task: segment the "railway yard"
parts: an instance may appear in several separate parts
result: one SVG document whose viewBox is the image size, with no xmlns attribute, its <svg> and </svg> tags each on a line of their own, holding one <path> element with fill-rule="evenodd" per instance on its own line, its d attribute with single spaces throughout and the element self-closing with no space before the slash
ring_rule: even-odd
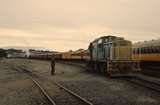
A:
<svg viewBox="0 0 160 105">
<path fill-rule="evenodd" d="M 151 77 L 137 78 L 138 79 L 132 78 L 125 78 L 121 77 L 117 78 L 112 78 L 93 73 L 86 71 L 84 67 L 76 66 L 63 63 L 56 63 L 55 71 L 56 70 L 54 77 L 49 74 L 51 70 L 49 61 L 34 60 L 24 59 L 4 59 L 0 61 L 0 105 L 160 105 L 160 83 L 159 79 L 156 79 Z"/>
<path fill-rule="evenodd" d="M 160 15 L 160 0 L 142 0 L 138 1 L 132 0 L 0 0 L 0 10 L 1 14 L 0 19 L 0 105 L 160 105 L 160 29 L 159 31 L 160 23 L 159 19 Z"/>
</svg>

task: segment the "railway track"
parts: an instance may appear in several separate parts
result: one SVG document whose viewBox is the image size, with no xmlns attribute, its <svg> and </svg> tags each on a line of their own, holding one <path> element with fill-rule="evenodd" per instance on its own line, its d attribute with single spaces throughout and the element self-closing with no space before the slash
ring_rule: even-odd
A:
<svg viewBox="0 0 160 105">
<path fill-rule="evenodd" d="M 134 77 L 130 78 L 126 78 L 122 80 L 127 80 L 127 81 L 135 84 L 141 86 L 152 90 L 158 92 L 160 92 L 160 83 L 153 82 L 137 77 Z"/>
<path fill-rule="evenodd" d="M 42 87 L 36 80 L 31 77 L 30 78 L 33 82 L 41 91 L 46 98 L 51 104 L 52 105 L 56 105 L 56 103 L 54 101 L 48 94 L 44 89 L 43 87 L 42 89 Z"/>
<path fill-rule="evenodd" d="M 55 95 L 55 97 L 48 94 L 51 94 L 47 91 L 46 90 L 48 89 L 43 88 L 43 86 L 35 79 L 30 76 L 29 77 L 33 82 L 40 90 L 46 98 L 50 103 L 52 105 L 93 105 L 91 102 L 84 98 L 80 96 L 74 92 L 66 88 L 62 85 L 57 82 L 54 81 L 54 83 L 57 87 L 55 88 L 59 88 L 58 91 L 62 91 L 56 96 L 58 96 L 57 100 Z M 73 99 L 68 99 L 68 97 L 71 98 Z M 60 98 L 61 100 L 59 100 Z M 62 100 L 62 102 L 60 101 Z"/>
</svg>

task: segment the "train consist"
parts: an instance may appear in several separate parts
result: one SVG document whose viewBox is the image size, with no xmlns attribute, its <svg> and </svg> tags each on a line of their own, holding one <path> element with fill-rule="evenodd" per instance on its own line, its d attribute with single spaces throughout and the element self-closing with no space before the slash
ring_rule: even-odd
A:
<svg viewBox="0 0 160 105">
<path fill-rule="evenodd" d="M 124 38 L 112 36 L 103 36 L 105 37 L 101 37 L 95 40 L 91 43 L 90 44 L 88 50 L 78 49 L 80 50 L 75 51 L 71 51 L 62 53 L 46 54 L 42 54 L 34 55 L 30 56 L 30 58 L 49 59 L 53 56 L 54 56 L 56 60 L 71 61 L 85 61 L 87 65 L 87 68 L 91 70 L 100 72 L 105 73 L 110 75 L 117 74 L 129 74 L 134 72 L 138 72 L 140 70 L 139 67 L 139 62 L 132 59 L 132 45 L 131 41 L 125 40 Z"/>
<path fill-rule="evenodd" d="M 53 57 L 57 60 L 72 61 L 79 61 L 83 60 L 83 61 L 88 58 L 89 58 L 89 54 L 88 50 L 80 49 L 79 50 L 73 51 L 63 52 L 59 52 L 47 53 L 41 52 L 43 53 L 34 53 L 30 54 L 29 58 L 32 59 L 36 59 L 49 60 Z"/>
<path fill-rule="evenodd" d="M 54 56 L 56 60 L 68 61 L 81 62 L 86 63 L 89 70 L 92 70 L 104 73 L 111 75 L 118 74 L 128 74 L 141 71 L 140 70 L 140 68 L 150 68 L 147 66 L 155 67 L 159 69 L 160 61 L 160 40 L 156 40 L 141 42 L 133 44 L 129 41 L 124 39 L 124 38 L 113 36 L 105 36 L 97 39 L 90 43 L 90 44 L 87 50 L 81 49 L 75 51 L 61 52 L 52 53 L 38 54 L 34 54 L 30 56 L 30 58 L 39 59 L 47 59 L 47 60 Z"/>
<path fill-rule="evenodd" d="M 60 59 L 62 55 L 60 54 L 62 53 L 56 52 L 45 52 L 41 51 L 43 52 L 36 51 L 32 51 L 32 53 L 31 51 L 28 58 L 31 59 L 35 59 L 46 60 L 50 60 L 51 58 L 55 56 L 57 58 L 55 59 Z"/>
</svg>

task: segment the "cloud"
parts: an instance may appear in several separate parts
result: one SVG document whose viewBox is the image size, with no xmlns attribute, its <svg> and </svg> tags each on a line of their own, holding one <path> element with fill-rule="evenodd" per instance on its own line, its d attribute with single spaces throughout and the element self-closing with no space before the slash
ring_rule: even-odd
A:
<svg viewBox="0 0 160 105">
<path fill-rule="evenodd" d="M 137 41 L 148 40 L 152 39 L 159 38 L 160 34 L 160 20 L 159 22 L 160 16 L 160 0 L 44 0 L 0 0 L 0 40 L 1 46 L 6 45 L 26 45 L 39 46 L 46 47 L 50 49 L 66 50 L 80 48 L 78 47 L 86 48 L 89 42 L 102 35 L 106 35 L 110 34 L 124 37 L 135 42 Z"/>
<path fill-rule="evenodd" d="M 40 25 L 49 25 L 53 27 L 81 27 L 84 25 L 96 24 L 97 25 L 103 25 L 111 28 L 124 30 L 124 31 L 129 29 L 130 30 L 147 31 L 149 30 L 153 32 L 159 32 L 159 31 L 160 23 L 159 19 L 160 17 L 160 10 L 159 12 L 160 6 L 159 8 L 160 1 L 158 0 L 133 0 L 135 1 L 129 0 L 80 0 L 82 1 L 76 0 L 44 0 L 9 0 L 1 0 L 0 7 L 1 7 L 0 11 L 1 15 L 0 20 L 1 26 L 10 27 L 15 27 L 28 29 L 29 27 L 31 28 L 35 26 L 36 27 Z"/>
</svg>

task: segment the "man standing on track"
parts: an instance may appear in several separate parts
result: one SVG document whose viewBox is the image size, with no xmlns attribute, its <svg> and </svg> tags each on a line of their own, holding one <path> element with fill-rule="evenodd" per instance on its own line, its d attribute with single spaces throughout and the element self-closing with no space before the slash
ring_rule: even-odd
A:
<svg viewBox="0 0 160 105">
<path fill-rule="evenodd" d="M 51 75 L 54 75 L 55 73 L 55 58 L 53 56 L 51 59 Z"/>
<path fill-rule="evenodd" d="M 92 56 L 93 53 L 93 45 L 94 44 L 90 43 L 89 48 L 88 47 L 90 54 L 90 58 L 92 61 L 93 55 Z"/>
</svg>

